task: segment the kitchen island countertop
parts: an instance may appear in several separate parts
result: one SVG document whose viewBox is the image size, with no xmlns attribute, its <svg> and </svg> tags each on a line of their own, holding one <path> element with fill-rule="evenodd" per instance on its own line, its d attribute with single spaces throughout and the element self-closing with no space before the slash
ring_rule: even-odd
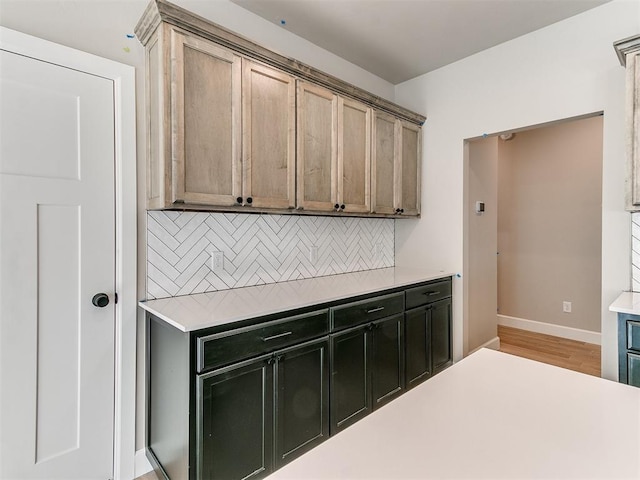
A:
<svg viewBox="0 0 640 480">
<path fill-rule="evenodd" d="M 636 315 L 640 315 L 640 292 L 635 292 L 625 291 L 620 294 L 613 303 L 609 306 L 609 310 L 614 312 L 621 313 L 631 314 Z"/>
<path fill-rule="evenodd" d="M 483 348 L 365 418 L 269 476 L 269 480 L 434 479 L 640 479 L 640 389 Z"/>
<path fill-rule="evenodd" d="M 452 277 L 452 273 L 397 267 L 387 268 L 298 280 L 212 292 L 139 302 L 140 307 L 182 331 L 188 332 L 211 327 L 219 327 L 239 321 L 288 311 L 392 289 L 446 277 Z"/>
</svg>

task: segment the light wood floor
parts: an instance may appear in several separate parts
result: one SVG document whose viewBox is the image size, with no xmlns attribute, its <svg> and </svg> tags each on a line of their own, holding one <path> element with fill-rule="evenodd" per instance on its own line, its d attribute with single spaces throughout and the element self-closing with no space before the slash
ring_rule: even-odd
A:
<svg viewBox="0 0 640 480">
<path fill-rule="evenodd" d="M 597 345 L 531 332 L 510 327 L 498 326 L 498 335 L 500 339 L 500 350 L 503 352 L 584 373 L 601 377 L 601 347 Z"/>
</svg>

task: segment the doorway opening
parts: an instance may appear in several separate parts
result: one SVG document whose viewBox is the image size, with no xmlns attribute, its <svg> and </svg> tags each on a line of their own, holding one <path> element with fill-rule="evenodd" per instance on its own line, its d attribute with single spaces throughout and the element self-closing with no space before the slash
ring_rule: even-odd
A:
<svg viewBox="0 0 640 480">
<path fill-rule="evenodd" d="M 463 347 L 465 356 L 480 347 L 500 348 L 499 327 L 508 342 L 521 342 L 514 351 L 526 356 L 528 348 L 539 349 L 566 361 L 564 366 L 572 365 L 571 352 L 576 346 L 563 340 L 593 345 L 600 345 L 601 279 L 603 117 L 601 113 L 465 140 L 464 191 L 464 326 Z M 578 357 L 594 357 L 596 350 L 598 358 L 589 358 L 589 369 L 599 361 L 599 348 L 587 347 Z M 514 329 L 552 336 L 552 338 L 512 335 Z M 554 350 L 544 342 L 560 338 Z"/>
</svg>

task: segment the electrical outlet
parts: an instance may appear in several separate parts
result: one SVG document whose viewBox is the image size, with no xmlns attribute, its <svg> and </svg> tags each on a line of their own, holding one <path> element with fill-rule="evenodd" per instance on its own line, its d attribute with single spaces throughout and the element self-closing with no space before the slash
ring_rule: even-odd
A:
<svg viewBox="0 0 640 480">
<path fill-rule="evenodd" d="M 566 313 L 571 313 L 572 311 L 572 302 L 568 301 L 563 301 L 563 312 Z"/>
<path fill-rule="evenodd" d="M 214 272 L 219 272 L 224 270 L 224 253 L 220 251 L 211 251 L 211 270 Z"/>
<path fill-rule="evenodd" d="M 309 250 L 309 259 L 312 264 L 316 264 L 318 257 L 318 247 L 314 245 L 312 245 Z"/>
</svg>

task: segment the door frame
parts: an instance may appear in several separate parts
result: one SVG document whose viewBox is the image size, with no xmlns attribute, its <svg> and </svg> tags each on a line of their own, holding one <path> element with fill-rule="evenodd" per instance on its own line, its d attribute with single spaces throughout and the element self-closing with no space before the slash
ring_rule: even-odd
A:
<svg viewBox="0 0 640 480">
<path fill-rule="evenodd" d="M 136 323 L 137 301 L 136 264 L 137 260 L 136 217 L 136 141 L 135 68 L 0 26 L 0 49 L 97 76 L 111 80 L 114 86 L 115 178 L 115 216 L 116 246 L 115 285 L 118 299 L 115 310 L 115 357 L 113 474 L 114 479 L 134 479 L 136 382 Z"/>
</svg>

